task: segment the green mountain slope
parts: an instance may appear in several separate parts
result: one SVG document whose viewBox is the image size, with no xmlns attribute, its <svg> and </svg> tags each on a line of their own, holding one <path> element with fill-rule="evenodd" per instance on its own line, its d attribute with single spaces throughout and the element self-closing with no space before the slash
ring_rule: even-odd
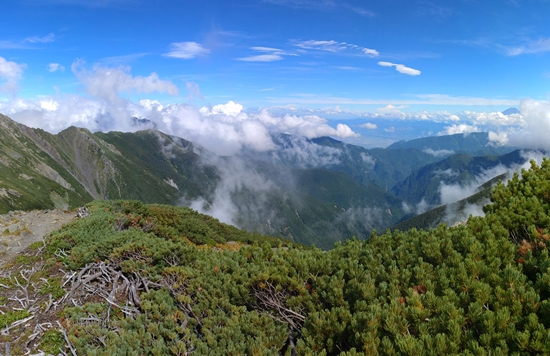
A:
<svg viewBox="0 0 550 356">
<path fill-rule="evenodd" d="M 502 174 L 490 180 L 477 188 L 476 193 L 464 199 L 429 210 L 421 214 L 411 217 L 404 216 L 403 220 L 391 227 L 392 230 L 408 231 L 414 228 L 425 230 L 436 228 L 439 224 L 444 223 L 451 225 L 463 222 L 467 220 L 472 211 L 476 212 L 480 211 L 483 206 L 489 202 L 489 198 L 494 186 L 500 181 L 504 179 L 507 174 Z"/>
<path fill-rule="evenodd" d="M 204 210 L 226 215 L 226 220 L 250 231 L 259 231 L 328 249 L 336 242 L 354 236 L 366 238 L 372 229 L 382 229 L 402 219 L 401 201 L 368 181 L 360 182 L 345 171 L 357 173 L 361 168 L 353 168 L 349 160 L 333 170 L 302 167 L 289 159 L 285 162 L 269 160 L 261 157 L 218 157 L 183 139 L 169 136 L 153 130 L 130 133 L 111 132 L 107 133 L 92 133 L 88 130 L 71 127 L 56 135 L 19 125 L 5 117 L 4 143 L 5 159 L 17 171 L 3 170 L 5 185 L 0 184 L 3 212 L 15 209 L 49 208 L 54 206 L 71 207 L 81 205 L 92 199 L 137 199 L 146 203 L 191 204 Z M 10 157 L 22 157 L 23 153 L 35 163 L 20 160 L 17 166 Z M 346 147 L 354 157 L 364 152 L 354 147 Z M 33 172 L 34 166 L 45 168 Z M 33 179 L 14 179 L 19 176 Z"/>
<path fill-rule="evenodd" d="M 0 212 L 4 213 L 13 210 L 23 210 L 61 208 L 81 205 L 91 200 L 91 196 L 77 180 L 55 160 L 39 147 L 26 133 L 29 129 L 0 114 Z"/>
<path fill-rule="evenodd" d="M 411 173 L 409 177 L 392 188 L 392 192 L 398 197 L 412 204 L 418 204 L 423 200 L 430 205 L 435 205 L 440 204 L 440 190 L 441 184 L 451 185 L 449 184 L 465 185 L 471 183 L 477 177 L 495 167 L 499 165 L 507 167 L 524 163 L 526 159 L 522 156 L 520 151 L 518 150 L 501 156 L 489 156 L 473 157 L 468 155 L 462 154 L 453 155 L 439 162 L 429 164 Z M 487 177 L 488 180 L 494 177 Z"/>
<path fill-rule="evenodd" d="M 179 355 L 189 353 L 200 355 L 305 355 L 312 354 L 335 355 L 534 355 L 550 353 L 550 304 L 548 288 L 550 277 L 550 208 L 548 192 L 550 185 L 550 161 L 544 160 L 541 167 L 534 165 L 520 177 L 516 174 L 506 185 L 498 183 L 491 195 L 491 204 L 483 208 L 487 216 L 471 218 L 466 225 L 450 228 L 442 225 L 431 231 L 386 232 L 367 241 L 350 240 L 326 252 L 277 241 L 265 236 L 249 234 L 187 209 L 122 201 L 114 202 L 95 202 L 89 205 L 89 216 L 75 221 L 49 237 L 45 246 L 34 246 L 2 270 L 0 296 L 1 326 L 6 331 L 0 342 L 10 342 L 14 353 L 37 353 L 41 351 L 93 355 L 137 354 L 142 355 Z"/>
<path fill-rule="evenodd" d="M 422 151 L 429 150 L 433 153 L 438 153 L 443 156 L 447 156 L 454 153 L 465 153 L 473 156 L 496 155 L 502 155 L 511 152 L 515 148 L 504 146 L 496 146 L 491 144 L 488 133 L 484 132 L 474 132 L 474 133 L 437 136 L 422 138 L 406 141 L 399 141 L 387 147 L 388 150 L 397 149 L 417 149 Z M 447 154 L 443 151 L 449 151 Z"/>
<path fill-rule="evenodd" d="M 414 148 L 394 149 L 391 150 L 378 148 L 372 149 L 367 149 L 359 146 L 349 145 L 339 141 L 326 137 L 316 138 L 310 141 L 321 146 L 334 148 L 342 151 L 337 162 L 324 168 L 345 173 L 351 176 L 360 183 L 368 187 L 370 184 L 374 184 L 383 189 L 390 188 L 403 180 L 413 171 L 422 167 L 427 164 L 439 161 L 442 158 L 423 152 L 419 149 Z"/>
</svg>

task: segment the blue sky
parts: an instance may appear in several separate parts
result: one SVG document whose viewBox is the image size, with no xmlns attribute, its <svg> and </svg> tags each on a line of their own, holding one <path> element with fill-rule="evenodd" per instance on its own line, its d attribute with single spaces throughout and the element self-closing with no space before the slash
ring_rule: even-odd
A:
<svg viewBox="0 0 550 356">
<path fill-rule="evenodd" d="M 202 125 L 234 124 L 235 139 L 242 145 L 265 149 L 251 142 L 242 120 L 258 121 L 268 131 L 284 130 L 312 137 L 324 133 L 366 146 L 385 145 L 397 140 L 442 133 L 493 131 L 496 142 L 523 144 L 528 136 L 550 128 L 548 96 L 550 83 L 550 0 L 367 1 L 297 0 L 218 1 L 66 0 L 21 0 L 3 7 L 0 31 L 0 111 L 24 123 L 54 132 L 72 124 L 96 130 L 125 129 L 123 122 L 133 115 L 157 119 L 161 129 L 207 141 Z M 520 108 L 521 114 L 506 116 L 498 113 L 510 107 Z M 185 115 L 201 116 L 192 124 L 181 124 L 187 120 Z"/>
</svg>

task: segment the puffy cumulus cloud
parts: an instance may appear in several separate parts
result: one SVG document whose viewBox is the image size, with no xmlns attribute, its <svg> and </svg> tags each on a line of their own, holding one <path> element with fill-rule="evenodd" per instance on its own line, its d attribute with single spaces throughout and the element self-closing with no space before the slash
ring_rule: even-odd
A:
<svg viewBox="0 0 550 356">
<path fill-rule="evenodd" d="M 26 68 L 26 64 L 19 64 L 15 62 L 9 61 L 2 57 L 0 57 L 0 93 L 3 92 L 13 94 L 17 92 L 19 88 L 18 83 L 22 76 L 23 72 Z"/>
<path fill-rule="evenodd" d="M 51 73 L 53 73 L 59 71 L 63 72 L 65 71 L 65 67 L 58 63 L 49 63 L 47 67 L 47 70 Z"/>
<path fill-rule="evenodd" d="M 162 105 L 159 101 L 144 99 L 136 103 L 124 101 L 122 106 L 116 107 L 103 100 L 98 100 L 75 95 L 68 95 L 58 98 L 43 98 L 34 100 L 16 99 L 0 104 L 0 110 L 17 121 L 32 127 L 38 127 L 56 133 L 70 126 L 84 127 L 92 131 L 132 131 L 154 127 L 163 132 L 190 140 L 219 155 L 233 155 L 246 148 L 258 151 L 267 151 L 275 149 L 271 134 L 280 133 L 288 133 L 309 138 L 324 136 L 333 136 L 342 138 L 357 136 L 347 125 L 339 124 L 334 128 L 328 125 L 326 120 L 315 116 L 272 115 L 267 109 L 256 112 L 246 113 L 242 105 L 232 102 L 211 107 L 198 108 L 192 105 L 184 104 Z M 150 125 L 136 125 L 133 117 L 149 119 Z"/>
<path fill-rule="evenodd" d="M 360 125 L 360 127 L 372 130 L 377 129 L 377 125 L 373 123 L 367 122 L 367 123 Z"/>
<path fill-rule="evenodd" d="M 520 105 L 520 110 L 524 121 L 521 129 L 518 130 L 507 135 L 509 145 L 523 148 L 540 149 L 550 150 L 550 141 L 548 138 L 548 134 L 550 131 L 550 101 L 539 101 L 531 99 L 524 99 Z"/>
<path fill-rule="evenodd" d="M 210 51 L 209 49 L 205 48 L 200 44 L 195 42 L 176 42 L 170 44 L 169 48 L 169 52 L 164 54 L 164 56 L 173 58 L 184 59 L 192 59 L 201 56 L 207 55 Z"/>
<path fill-rule="evenodd" d="M 298 116 L 286 114 L 283 116 L 272 116 L 268 110 L 262 110 L 257 116 L 264 124 L 272 130 L 278 132 L 288 133 L 309 138 L 313 138 L 323 136 L 332 136 L 342 138 L 355 137 L 360 136 L 352 131 L 348 125 L 338 123 L 335 129 L 327 124 L 327 120 L 315 115 Z"/>
<path fill-rule="evenodd" d="M 232 117 L 236 117 L 243 112 L 244 107 L 240 104 L 236 103 L 232 101 L 227 102 L 229 103 L 223 104 L 219 104 L 212 107 L 203 107 L 199 110 L 202 114 L 206 116 L 219 115 L 224 115 Z"/>
<path fill-rule="evenodd" d="M 111 67 L 107 67 L 96 65 L 90 70 L 86 69 L 82 60 L 77 60 L 72 64 L 71 69 L 79 81 L 86 86 L 86 90 L 91 96 L 102 99 L 111 104 L 121 105 L 122 101 L 119 95 L 121 93 L 150 93 L 154 92 L 167 93 L 170 95 L 178 95 L 178 87 L 170 81 L 161 80 L 155 72 L 146 77 L 140 76 L 133 76 L 129 73 L 131 68 L 127 66 Z"/>
<path fill-rule="evenodd" d="M 119 93 L 126 92 L 148 93 L 154 91 L 177 95 L 178 89 L 171 81 L 162 80 L 154 73 L 146 77 L 130 75 L 130 67 L 107 67 L 96 65 L 90 70 L 83 67 L 83 61 L 76 61 L 71 67 L 78 80 L 85 86 L 90 98 L 77 95 L 66 95 L 33 99 L 14 98 L 0 103 L 0 110 L 17 121 L 32 127 L 37 127 L 55 133 L 72 125 L 86 128 L 92 131 L 132 131 L 154 127 L 166 133 L 184 138 L 197 143 L 220 155 L 233 155 L 246 148 L 258 151 L 268 151 L 276 148 L 271 138 L 273 133 L 288 133 L 309 138 L 328 136 L 343 138 L 359 136 L 346 124 L 339 124 L 334 127 L 328 125 L 328 121 L 315 115 L 307 115 L 303 116 L 272 113 L 267 109 L 251 112 L 247 112 L 242 105 L 231 101 L 225 104 L 199 108 L 193 105 L 183 104 L 163 105 L 156 100 L 142 99 L 136 103 L 121 97 Z M 2 69 L 3 76 L 14 77 L 14 72 L 22 70 L 22 66 L 4 60 L 6 70 Z M 198 96 L 200 92 L 197 83 L 186 83 L 191 95 Z"/>
<path fill-rule="evenodd" d="M 480 130 L 477 126 L 473 125 L 463 124 L 453 124 L 453 125 L 445 127 L 445 130 L 439 133 L 438 135 L 448 135 L 459 134 L 461 133 L 466 134 L 474 132 L 479 132 Z"/>
<path fill-rule="evenodd" d="M 481 112 L 465 111 L 459 114 L 463 120 L 469 121 L 475 124 L 480 125 L 505 126 L 519 126 L 525 123 L 523 115 L 518 113 L 506 115 L 501 112 Z"/>
<path fill-rule="evenodd" d="M 32 100 L 17 98 L 5 103 L 0 103 L 0 110 L 7 115 L 16 121 L 35 128 L 41 128 L 49 132 L 56 133 L 70 126 L 75 126 L 87 128 L 93 131 L 112 128 L 115 122 L 108 113 L 106 103 L 76 95 L 69 95 L 62 98 L 43 98 Z M 107 126 L 101 127 L 106 124 L 106 119 L 112 123 Z"/>
<path fill-rule="evenodd" d="M 396 119 L 416 121 L 431 121 L 441 123 L 459 121 L 461 120 L 459 116 L 446 111 L 436 112 L 421 111 L 419 112 L 403 112 L 398 109 L 406 107 L 404 106 L 395 106 L 389 103 L 386 107 L 380 108 L 374 113 L 355 113 L 355 116 L 360 116 L 369 117 L 375 119 Z"/>
<path fill-rule="evenodd" d="M 421 74 L 421 71 L 419 70 L 408 67 L 402 64 L 397 64 L 389 62 L 380 61 L 379 63 L 378 61 L 378 65 L 385 67 L 395 67 L 396 70 L 400 73 L 409 75 L 413 76 L 417 76 Z"/>
<path fill-rule="evenodd" d="M 402 114 L 400 110 L 401 109 L 405 108 L 405 106 L 403 105 L 397 106 L 390 104 L 388 104 L 388 105 L 382 108 L 378 108 L 377 111 L 383 113 L 398 114 Z"/>
<path fill-rule="evenodd" d="M 497 132 L 489 131 L 488 136 L 488 138 L 490 142 L 493 146 L 503 146 L 507 144 L 508 142 L 508 133 L 503 131 Z"/>
</svg>

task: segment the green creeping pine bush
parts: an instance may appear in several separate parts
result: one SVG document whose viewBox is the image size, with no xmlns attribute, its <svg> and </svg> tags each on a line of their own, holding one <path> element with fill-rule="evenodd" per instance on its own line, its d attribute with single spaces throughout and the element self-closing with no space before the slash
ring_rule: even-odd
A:
<svg viewBox="0 0 550 356">
<path fill-rule="evenodd" d="M 89 207 L 92 215 L 66 226 L 47 241 L 49 253 L 64 249 L 68 255 L 63 261 L 76 270 L 91 261 L 102 260 L 118 268 L 128 276 L 138 274 L 152 282 L 149 292 L 141 291 L 141 304 L 138 315 L 132 318 L 103 302 L 65 309 L 71 342 L 79 354 L 98 355 L 181 355 L 187 353 L 206 355 L 519 355 L 550 354 L 550 258 L 547 247 L 550 224 L 550 161 L 544 160 L 540 167 L 536 166 L 513 178 L 507 185 L 499 184 L 491 195 L 492 204 L 485 208 L 486 216 L 470 218 L 467 225 L 450 229 L 443 225 L 429 231 L 417 230 L 374 233 L 368 241 L 349 240 L 326 252 L 284 243 L 264 236 L 248 234 L 186 209 L 133 202 L 93 202 Z M 220 242 L 239 241 L 238 248 L 226 249 Z M 99 325 L 79 320 L 91 316 L 104 321 Z"/>
<path fill-rule="evenodd" d="M 31 315 L 29 311 L 25 309 L 23 310 L 17 310 L 9 311 L 1 315 L 0 316 L 0 329 L 2 329 L 8 326 L 12 323 L 18 320 L 24 319 L 30 316 Z"/>
</svg>

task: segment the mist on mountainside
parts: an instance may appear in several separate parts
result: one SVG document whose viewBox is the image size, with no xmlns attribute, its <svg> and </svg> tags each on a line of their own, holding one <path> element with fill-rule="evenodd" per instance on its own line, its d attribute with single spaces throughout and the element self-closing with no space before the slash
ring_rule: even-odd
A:
<svg viewBox="0 0 550 356">
<path fill-rule="evenodd" d="M 212 195 L 192 200 L 183 198 L 180 203 L 239 227 L 296 240 L 300 236 L 317 244 L 315 236 L 322 237 L 324 247 L 331 246 L 334 242 L 354 236 L 365 239 L 373 229 L 383 228 L 402 215 L 400 209 L 394 210 L 395 202 L 388 201 L 387 197 L 376 199 L 380 194 L 385 194 L 378 189 L 368 189 L 341 172 L 330 170 L 341 165 L 343 161 L 350 160 L 349 153 L 342 149 L 319 145 L 305 138 L 287 135 L 272 137 L 277 144 L 276 149 L 268 152 L 255 152 L 251 150 L 244 150 L 238 155 L 223 157 L 215 155 L 203 156 L 203 163 L 217 168 L 220 180 Z"/>
</svg>

